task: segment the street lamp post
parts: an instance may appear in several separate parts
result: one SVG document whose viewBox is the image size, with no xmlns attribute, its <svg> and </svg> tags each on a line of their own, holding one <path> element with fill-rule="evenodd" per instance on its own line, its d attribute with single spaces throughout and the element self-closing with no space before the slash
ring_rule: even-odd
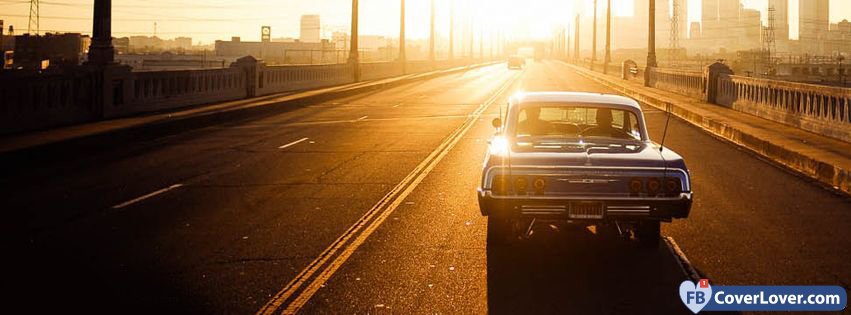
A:
<svg viewBox="0 0 851 315">
<path fill-rule="evenodd" d="M 608 70 L 608 66 L 611 61 L 611 15 L 612 11 L 611 4 L 611 0 L 607 0 L 607 16 L 606 41 L 604 62 L 604 66 L 603 73 L 607 74 Z"/>
<path fill-rule="evenodd" d="M 405 10 L 405 0 L 400 0 L 400 31 L 399 40 L 400 44 L 399 51 L 399 61 L 401 64 L 404 74 L 406 63 L 406 54 L 405 21 L 406 17 Z"/>
<path fill-rule="evenodd" d="M 430 63 L 434 64 L 435 60 L 435 0 L 431 0 L 430 25 L 430 30 L 429 53 L 429 59 Z"/>
<path fill-rule="evenodd" d="M 576 14 L 575 18 L 574 41 L 574 59 L 578 62 L 580 58 L 580 18 L 579 14 Z"/>
<path fill-rule="evenodd" d="M 593 23 L 592 28 L 593 26 L 592 37 L 592 53 L 590 66 L 593 71 L 594 62 L 596 61 L 596 56 L 597 50 L 596 52 L 597 36 L 597 0 L 594 0 L 593 5 L 594 5 L 593 12 Z"/>
<path fill-rule="evenodd" d="M 114 48 L 112 44 L 111 27 L 111 0 L 94 0 L 93 24 L 92 41 L 89 49 L 88 64 L 95 65 L 106 65 L 114 63 Z"/>
<path fill-rule="evenodd" d="M 843 62 L 845 58 L 844 56 L 840 54 L 837 58 L 839 67 L 838 72 L 840 85 L 844 86 L 845 81 L 844 76 Z"/>
<path fill-rule="evenodd" d="M 656 53 L 655 48 L 655 0 L 649 0 L 648 31 L 648 52 L 646 64 L 645 75 L 645 86 L 650 86 L 650 78 L 651 68 L 657 67 Z"/>
<path fill-rule="evenodd" d="M 359 66 L 360 60 L 359 56 L 358 39 L 358 0 L 352 0 L 352 9 L 351 36 L 351 41 L 349 57 L 349 63 L 352 64 L 354 71 L 354 80 L 359 82 L 360 78 L 360 71 Z"/>
<path fill-rule="evenodd" d="M 450 21 L 449 32 L 449 45 L 448 58 L 450 61 L 454 59 L 454 33 L 455 7 L 455 3 L 453 0 L 450 4 Z"/>
</svg>

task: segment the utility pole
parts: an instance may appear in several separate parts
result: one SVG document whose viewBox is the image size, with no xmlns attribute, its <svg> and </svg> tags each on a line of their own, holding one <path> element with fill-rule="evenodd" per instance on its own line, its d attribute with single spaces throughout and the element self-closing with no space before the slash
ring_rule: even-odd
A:
<svg viewBox="0 0 851 315">
<path fill-rule="evenodd" d="M 594 6 L 593 11 L 593 23 L 592 28 L 593 26 L 592 37 L 592 52 L 590 68 L 593 70 L 593 67 L 596 60 L 596 56 L 597 50 L 596 52 L 597 36 L 597 0 L 594 0 L 593 3 Z"/>
<path fill-rule="evenodd" d="M 435 0 L 431 0 L 430 24 L 430 28 L 429 51 L 429 61 L 433 64 L 435 61 Z"/>
<path fill-rule="evenodd" d="M 768 25 L 766 29 L 765 35 L 763 39 L 765 48 L 765 59 L 764 63 L 765 69 L 767 75 L 772 76 L 775 74 L 773 55 L 776 51 L 775 24 L 775 15 L 776 11 L 772 4 L 768 9 Z"/>
<path fill-rule="evenodd" d="M 649 13 L 648 18 L 648 52 L 646 64 L 645 79 L 645 86 L 650 86 L 650 76 L 651 68 L 657 67 L 657 63 L 655 47 L 655 0 L 648 0 L 649 4 L 648 9 Z"/>
<path fill-rule="evenodd" d="M 40 16 L 39 9 L 39 0 L 30 0 L 30 8 L 29 15 L 28 28 L 27 32 L 32 35 L 38 35 L 40 30 L 39 27 Z"/>
<path fill-rule="evenodd" d="M 406 0 L 400 0 L 400 31 L 399 40 L 400 44 L 399 51 L 399 61 L 401 64 L 403 74 L 406 72 L 406 54 L 405 19 L 406 21 L 405 4 Z"/>
<path fill-rule="evenodd" d="M 354 71 L 354 81 L 360 81 L 360 73 L 359 64 L 360 60 L 359 56 L 358 39 L 358 0 L 352 0 L 352 5 L 351 32 L 351 41 L 349 57 L 349 63 L 353 65 Z"/>
<path fill-rule="evenodd" d="M 450 1 L 450 18 L 449 39 L 449 43 L 448 60 L 454 60 L 454 35 L 455 5 L 455 1 Z"/>
<path fill-rule="evenodd" d="M 669 66 L 676 66 L 678 62 L 679 40 L 680 35 L 679 32 L 679 19 L 680 9 L 679 11 L 680 0 L 673 0 L 672 7 L 672 15 L 670 23 L 669 54 L 668 53 L 669 61 Z"/>
<path fill-rule="evenodd" d="M 580 59 L 580 15 L 576 14 L 575 18 L 574 43 L 574 59 L 577 61 L 581 60 Z"/>
<path fill-rule="evenodd" d="M 606 41 L 605 52 L 603 74 L 607 74 L 608 70 L 608 66 L 611 61 L 611 15 L 612 11 L 611 4 L 611 0 L 607 0 L 607 20 L 606 37 Z"/>
</svg>

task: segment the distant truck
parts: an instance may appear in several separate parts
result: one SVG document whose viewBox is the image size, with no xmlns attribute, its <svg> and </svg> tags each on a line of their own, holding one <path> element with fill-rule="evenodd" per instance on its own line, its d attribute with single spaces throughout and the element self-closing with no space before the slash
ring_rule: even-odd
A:
<svg viewBox="0 0 851 315">
<path fill-rule="evenodd" d="M 525 62 L 526 58 L 522 56 L 517 55 L 513 55 L 508 58 L 508 69 L 521 69 L 525 66 Z"/>
</svg>

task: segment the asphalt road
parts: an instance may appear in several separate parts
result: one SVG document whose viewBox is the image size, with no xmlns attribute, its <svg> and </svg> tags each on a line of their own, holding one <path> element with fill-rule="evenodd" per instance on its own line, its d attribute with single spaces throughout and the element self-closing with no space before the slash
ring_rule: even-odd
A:
<svg viewBox="0 0 851 315">
<path fill-rule="evenodd" d="M 687 313 L 677 297 L 678 284 L 687 277 L 667 243 L 654 250 L 639 249 L 636 242 L 598 234 L 593 229 L 539 224 L 519 247 L 489 247 L 486 240 L 487 220 L 479 215 L 475 193 L 487 139 L 493 132 L 490 122 L 510 94 L 519 90 L 610 91 L 553 62 L 533 62 L 522 72 L 498 65 L 293 109 L 274 116 L 238 121 L 81 155 L 59 162 L 32 166 L 1 179 L 4 214 L 3 235 L 4 305 L 36 313 L 79 311 L 94 313 L 220 313 L 251 314 L 261 311 L 299 310 L 313 313 Z M 683 156 L 692 172 L 695 201 L 690 218 L 663 225 L 662 235 L 671 237 L 695 268 L 715 284 L 818 284 L 850 286 L 851 269 L 851 201 L 674 118 L 665 143 Z M 652 139 L 660 140 L 665 113 L 645 108 Z"/>
</svg>

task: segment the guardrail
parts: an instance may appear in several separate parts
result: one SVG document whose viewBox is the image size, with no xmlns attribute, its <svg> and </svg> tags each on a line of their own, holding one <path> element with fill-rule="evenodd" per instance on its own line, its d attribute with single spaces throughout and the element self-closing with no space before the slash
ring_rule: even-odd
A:
<svg viewBox="0 0 851 315">
<path fill-rule="evenodd" d="M 738 76 L 726 65 L 719 63 L 706 66 L 703 72 L 690 70 L 659 68 L 651 68 L 647 78 L 651 87 L 692 97 L 739 111 L 796 127 L 818 134 L 849 142 L 851 142 L 851 89 L 802 83 Z M 590 67 L 586 61 L 580 61 L 577 66 Z M 601 66 L 595 66 L 594 70 L 601 71 Z M 610 71 L 609 75 L 618 75 Z"/>
<path fill-rule="evenodd" d="M 650 68 L 650 74 L 651 86 L 702 99 L 705 98 L 706 90 L 704 73 L 699 71 L 659 68 Z"/>
<path fill-rule="evenodd" d="M 341 64 L 269 66 L 249 56 L 238 59 L 228 68 L 218 69 L 132 72 L 130 66 L 112 65 L 97 67 L 83 66 L 41 73 L 4 72 L 0 77 L 0 134 L 8 134 L 96 120 L 203 104 L 227 101 L 284 92 L 333 86 L 355 82 L 355 69 L 352 64 Z M 409 61 L 404 67 L 398 62 L 360 63 L 361 80 L 383 79 L 408 73 L 418 73 L 478 62 L 473 60 L 431 61 Z"/>
<path fill-rule="evenodd" d="M 727 106 L 736 110 L 801 128 L 816 133 L 851 142 L 851 89 L 748 77 L 732 75 L 721 75 L 718 79 L 718 94 L 716 98 L 717 104 Z"/>
<path fill-rule="evenodd" d="M 0 77 L 0 131 L 9 131 L 44 128 L 57 124 L 68 124 L 97 118 L 97 112 L 92 101 L 93 97 L 91 88 L 94 78 L 91 73 L 79 72 L 63 72 L 61 73 L 32 73 L 20 75 L 15 77 L 7 76 Z"/>
<path fill-rule="evenodd" d="M 129 81 L 132 85 L 132 92 L 131 97 L 121 104 L 114 104 L 108 112 L 108 117 L 187 106 L 240 99 L 246 96 L 245 82 L 246 78 L 244 73 L 236 68 L 166 71 L 144 72 L 134 73 Z"/>
</svg>

